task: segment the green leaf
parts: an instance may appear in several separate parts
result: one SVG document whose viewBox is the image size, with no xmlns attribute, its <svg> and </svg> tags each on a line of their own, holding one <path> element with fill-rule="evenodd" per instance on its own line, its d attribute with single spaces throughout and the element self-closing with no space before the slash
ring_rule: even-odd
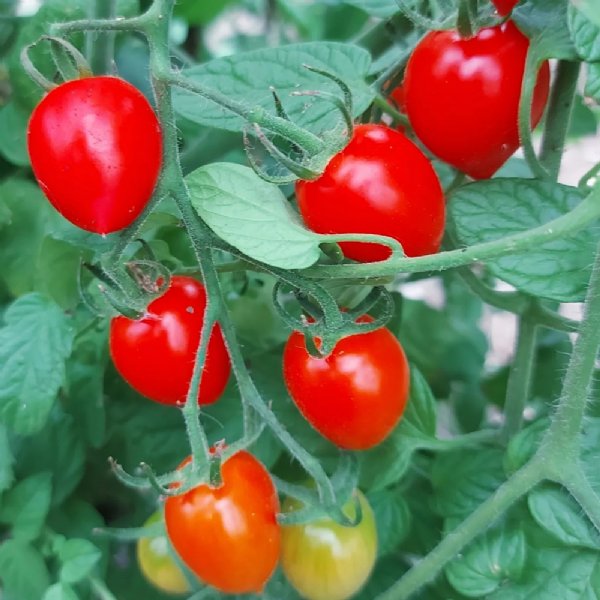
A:
<svg viewBox="0 0 600 600">
<path fill-rule="evenodd" d="M 567 12 L 570 0 L 526 0 L 518 5 L 511 16 L 521 30 L 529 37 L 537 55 L 540 59 L 553 58 L 568 60 L 577 60 L 578 56 L 574 46 L 568 26 Z"/>
<path fill-rule="evenodd" d="M 282 192 L 278 187 L 263 180 L 249 167 L 227 163 L 214 163 L 196 170 L 185 178 L 190 192 L 192 204 L 199 215 L 217 235 L 250 257 L 273 266 L 289 269 L 300 269 L 310 266 L 319 259 L 321 237 L 303 227 L 297 214 L 293 211 Z"/>
<path fill-rule="evenodd" d="M 100 550 L 93 544 L 85 539 L 69 539 L 61 546 L 58 557 L 61 563 L 60 577 L 61 581 L 72 584 L 81 581 L 87 577 L 100 559 L 101 555 Z"/>
<path fill-rule="evenodd" d="M 21 481 L 2 497 L 0 505 L 0 521 L 11 526 L 12 534 L 15 539 L 19 539 L 25 542 L 35 540 L 40 534 L 44 525 L 50 506 L 52 487 L 52 474 L 44 471 Z"/>
<path fill-rule="evenodd" d="M 600 26 L 590 21 L 586 15 L 571 4 L 568 9 L 568 24 L 572 39 L 579 56 L 585 61 L 590 62 L 595 62 L 600 61 Z"/>
<path fill-rule="evenodd" d="M 362 114 L 373 100 L 373 92 L 365 80 L 369 72 L 371 61 L 369 53 L 358 46 L 334 42 L 311 42 L 257 50 L 218 59 L 184 70 L 183 75 L 202 86 L 218 91 L 248 107 L 259 106 L 275 114 L 271 87 L 275 88 L 291 120 L 317 133 L 332 129 L 338 125 L 340 120 L 339 112 L 327 101 L 305 96 L 291 96 L 291 92 L 319 90 L 341 95 L 338 86 L 330 80 L 303 67 L 304 64 L 334 73 L 351 87 L 354 100 L 354 117 Z M 180 114 L 190 120 L 203 125 L 237 132 L 243 130 L 245 122 L 242 118 L 218 105 L 199 96 L 182 90 L 174 90 L 175 107 Z"/>
<path fill-rule="evenodd" d="M 390 553 L 403 541 L 409 532 L 411 520 L 411 515 L 410 510 L 406 502 L 398 492 L 393 490 L 388 489 L 375 492 L 368 495 L 369 502 L 374 512 L 376 521 L 378 542 L 378 550 L 380 556 Z"/>
<path fill-rule="evenodd" d="M 399 11 L 397 0 L 343 0 L 347 4 L 352 5 L 363 10 L 373 16 L 383 18 L 390 17 Z"/>
<path fill-rule="evenodd" d="M 572 3 L 576 4 L 579 9 L 594 23 L 600 27 L 600 7 L 596 1 L 597 0 L 571 0 Z"/>
<path fill-rule="evenodd" d="M 522 430 L 513 437 L 510 442 L 504 460 L 504 468 L 507 475 L 510 475 L 526 464 L 533 456 L 539 445 L 542 438 L 549 426 L 550 422 L 548 418 L 541 418 L 536 421 Z"/>
<path fill-rule="evenodd" d="M 52 472 L 53 489 L 52 494 L 52 506 L 56 506 L 62 503 L 78 485 L 83 475 L 85 456 L 84 447 L 78 430 L 74 425 L 72 417 L 56 408 L 51 414 L 45 428 L 36 435 L 30 438 L 20 438 L 15 445 L 15 455 L 17 459 L 16 469 L 19 476 L 24 477 L 42 470 Z"/>
<path fill-rule="evenodd" d="M 503 453 L 500 449 L 484 448 L 476 451 L 462 449 L 455 451 L 446 452 L 437 456 L 434 462 L 431 474 L 431 480 L 437 495 L 434 502 L 436 512 L 447 519 L 450 527 L 467 516 L 484 501 L 495 492 L 505 479 L 502 464 Z"/>
<path fill-rule="evenodd" d="M 540 526 L 567 546 L 574 546 L 596 550 L 600 550 L 600 536 L 591 523 L 582 512 L 581 508 L 577 503 L 564 489 L 549 484 L 540 486 L 529 493 L 528 502 L 530 510 L 534 518 Z"/>
<path fill-rule="evenodd" d="M 14 479 L 14 474 L 13 470 L 14 458 L 9 443 L 7 430 L 1 422 L 0 425 L 0 494 L 4 491 L 11 487 Z"/>
<path fill-rule="evenodd" d="M 14 540 L 6 540 L 0 546 L 0 579 L 2 583 L 2 591 L 7 599 L 18 600 L 41 598 L 50 584 L 49 574 L 41 554 L 35 549 L 22 541 Z"/>
<path fill-rule="evenodd" d="M 404 414 L 397 429 L 400 436 L 407 438 L 424 439 L 428 440 L 435 437 L 436 433 L 437 408 L 436 401 L 430 388 L 426 380 L 416 367 L 411 367 L 410 390 L 410 397 Z"/>
<path fill-rule="evenodd" d="M 474 183 L 461 188 L 451 197 L 450 214 L 460 241 L 468 245 L 492 241 L 542 225 L 567 213 L 583 200 L 582 193 L 576 188 L 535 180 L 496 179 Z M 590 258 L 593 254 L 597 237 L 597 224 L 574 234 L 531 250 L 526 253 L 510 255 L 487 263 L 492 273 L 522 291 L 532 295 L 563 302 L 583 301 L 591 272 Z"/>
<path fill-rule="evenodd" d="M 577 600 L 597 600 L 600 587 L 600 553 L 587 550 L 575 549 L 571 547 L 553 547 L 546 538 L 542 543 L 534 545 L 527 551 L 528 558 L 524 571 L 524 576 L 521 582 L 511 582 L 485 600 L 532 600 L 536 599 Z"/>
<path fill-rule="evenodd" d="M 600 102 L 600 62 L 587 65 L 587 77 L 585 87 L 585 95 L 592 98 L 598 102 Z"/>
<path fill-rule="evenodd" d="M 29 117 L 29 113 L 17 105 L 16 102 L 10 102 L 0 109 L 0 131 L 2 131 L 2 136 L 0 136 L 0 155 L 4 157 L 9 162 L 17 166 L 24 167 L 29 165 L 29 158 L 26 143 L 26 130 Z"/>
<path fill-rule="evenodd" d="M 504 523 L 486 531 L 481 535 L 464 551 L 446 567 L 446 575 L 451 585 L 462 594 L 471 598 L 479 598 L 486 597 L 508 581 L 520 579 L 525 565 L 526 557 L 526 541 L 524 533 L 518 524 Z"/>
<path fill-rule="evenodd" d="M 64 382 L 65 372 L 65 361 L 71 351 L 73 335 L 68 319 L 56 305 L 36 292 L 17 299 L 8 309 L 4 315 L 5 326 L 0 329 L 0 420 L 20 434 L 30 434 L 40 430 L 46 421 L 59 389 Z"/>
<path fill-rule="evenodd" d="M 204 25 L 208 23 L 212 20 L 230 4 L 236 0 L 221 0 L 210 2 L 199 2 L 196 0 L 180 0 L 175 4 L 174 13 L 175 15 L 184 19 L 191 25 Z"/>
<path fill-rule="evenodd" d="M 75 592 L 72 587 L 64 583 L 56 583 L 47 589 L 42 599 L 43 600 L 77 600 L 79 598 Z"/>
<path fill-rule="evenodd" d="M 36 267 L 40 253 L 41 246 L 45 233 L 45 227 L 48 216 L 52 209 L 37 185 L 28 180 L 17 178 L 12 178 L 4 181 L 0 186 L 0 205 L 6 207 L 10 214 L 10 223 L 0 231 L 0 263 L 3 267 L 0 271 L 0 276 L 13 296 L 18 296 L 34 290 L 36 275 Z"/>
</svg>

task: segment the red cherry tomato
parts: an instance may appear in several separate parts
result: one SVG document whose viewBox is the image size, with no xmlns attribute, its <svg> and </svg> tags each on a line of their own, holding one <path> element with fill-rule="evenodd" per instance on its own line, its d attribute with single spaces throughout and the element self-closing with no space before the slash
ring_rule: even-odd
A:
<svg viewBox="0 0 600 600">
<path fill-rule="evenodd" d="M 122 229 L 130 225 L 141 212 L 151 196 L 160 171 L 162 151 L 162 141 L 160 124 L 148 101 L 135 87 L 120 78 L 100 76 L 69 81 L 50 91 L 35 108 L 29 123 L 27 137 L 29 154 L 36 179 L 51 203 L 64 217 L 79 227 L 88 231 L 104 234 Z"/>
<path fill-rule="evenodd" d="M 325 234 L 362 233 L 385 235 L 399 240 L 408 256 L 418 256 L 433 253 L 439 249 L 445 224 L 445 207 L 443 193 L 438 179 L 426 156 L 401 133 L 382 125 L 357 125 L 350 143 L 330 161 L 322 175 L 314 181 L 299 181 L 296 186 L 299 209 L 307 226 L 314 231 Z M 385 260 L 390 254 L 388 249 L 378 244 L 350 242 L 339 244 L 347 257 L 364 262 Z"/>
<path fill-rule="evenodd" d="M 316 430 L 339 447 L 354 450 L 368 449 L 382 442 L 394 428 L 403 414 L 408 397 L 410 373 L 406 356 L 400 343 L 389 330 L 382 328 L 373 332 L 348 336 L 340 340 L 329 356 L 322 358 L 312 357 L 307 350 L 303 333 L 292 332 L 285 347 L 283 359 L 283 374 L 288 391 L 301 412 Z"/>
<path fill-rule="evenodd" d="M 269 474 L 262 464 L 246 451 L 240 451 L 224 462 L 221 471 L 222 483 L 218 488 L 203 484 L 182 495 L 168 497 L 165 503 L 165 519 L 168 536 L 179 555 L 191 570 L 204 582 L 226 593 L 260 593 L 276 567 L 280 551 L 280 529 L 275 517 L 280 510 L 277 493 Z"/>
<path fill-rule="evenodd" d="M 511 21 L 500 26 L 483 29 L 472 38 L 464 39 L 455 31 L 429 32 L 417 46 L 408 62 L 404 82 L 408 117 L 417 136 L 438 157 L 476 179 L 491 177 L 520 145 L 518 129 L 518 108 L 529 41 Z M 543 113 L 549 90 L 549 68 L 546 62 L 539 73 L 532 106 L 532 124 L 537 125 Z"/>
<path fill-rule="evenodd" d="M 405 92 L 404 87 L 401 83 L 393 90 L 389 96 L 391 102 L 400 112 L 405 113 L 406 111 Z"/>
<path fill-rule="evenodd" d="M 192 375 L 202 327 L 206 302 L 205 288 L 196 280 L 188 277 L 174 276 L 167 291 L 148 306 L 145 316 L 137 321 L 123 316 L 114 317 L 110 329 L 110 352 L 116 368 L 126 381 L 142 395 L 161 403 L 174 405 L 185 401 Z M 220 328 L 216 324 L 210 336 L 206 361 L 201 381 L 198 400 L 201 405 L 215 402 L 225 389 L 230 371 L 230 362 Z"/>
<path fill-rule="evenodd" d="M 518 0 L 492 0 L 496 8 L 499 15 L 503 16 L 507 15 L 511 12 L 518 2 Z"/>
</svg>

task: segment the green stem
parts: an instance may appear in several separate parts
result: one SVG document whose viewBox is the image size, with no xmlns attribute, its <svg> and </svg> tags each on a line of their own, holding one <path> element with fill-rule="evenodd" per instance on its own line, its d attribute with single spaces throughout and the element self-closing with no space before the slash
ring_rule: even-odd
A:
<svg viewBox="0 0 600 600">
<path fill-rule="evenodd" d="M 387 114 L 393 118 L 395 122 L 400 124 L 404 127 L 410 127 L 410 123 L 407 116 L 402 113 L 393 107 L 390 103 L 383 95 L 377 94 L 374 99 L 374 104 L 380 108 Z"/>
<path fill-rule="evenodd" d="M 518 471 L 507 481 L 499 487 L 497 491 L 484 502 L 452 532 L 447 535 L 431 552 L 418 563 L 387 591 L 377 596 L 375 600 L 406 600 L 415 592 L 437 576 L 443 567 L 511 506 L 545 478 L 539 461 L 533 460 Z"/>
<path fill-rule="evenodd" d="M 565 237 L 576 232 L 600 218 L 600 186 L 596 186 L 586 198 L 569 213 L 531 230 L 515 234 L 496 240 L 479 244 L 469 247 L 416 258 L 399 257 L 395 256 L 379 263 L 315 266 L 303 271 L 304 276 L 321 279 L 359 279 L 367 277 L 380 277 L 388 275 L 394 275 L 399 272 L 412 273 L 444 270 L 504 256 L 524 252 L 548 242 Z"/>
<path fill-rule="evenodd" d="M 558 406 L 545 442 L 551 445 L 559 457 L 578 451 L 577 443 L 582 426 L 586 407 L 595 371 L 595 364 L 600 346 L 600 244 L 597 249 L 594 267 L 586 298 L 584 314 L 580 329 L 580 333 L 575 344 L 563 383 L 563 388 Z M 600 190 L 600 185 L 596 185 L 595 191 Z"/>
<path fill-rule="evenodd" d="M 94 577 L 89 578 L 90 585 L 95 596 L 100 600 L 117 600 L 116 596 L 113 595 L 106 585 L 101 579 Z"/>
<path fill-rule="evenodd" d="M 519 105 L 518 120 L 519 137 L 522 145 L 525 158 L 531 170 L 535 177 L 543 180 L 550 178 L 549 174 L 539 160 L 533 147 L 532 134 L 532 127 L 531 116 L 534 93 L 537 81 L 537 77 L 540 65 L 535 45 L 532 43 L 527 54 L 521 96 Z"/>
<path fill-rule="evenodd" d="M 325 144 L 319 137 L 297 125 L 292 122 L 272 114 L 260 106 L 249 107 L 216 90 L 205 87 L 181 75 L 172 73 L 167 77 L 167 82 L 181 88 L 212 101 L 239 116 L 249 123 L 258 125 L 264 129 L 281 136 L 303 148 L 312 155 L 317 155 L 325 150 Z"/>
<path fill-rule="evenodd" d="M 591 486 L 589 480 L 580 466 L 565 475 L 564 479 L 560 481 L 584 511 L 597 530 L 600 532 L 600 497 Z"/>
<path fill-rule="evenodd" d="M 447 439 L 439 438 L 424 441 L 422 445 L 419 443 L 418 448 L 436 451 L 446 451 L 485 444 L 495 443 L 498 435 L 498 430 L 480 430 Z"/>
<path fill-rule="evenodd" d="M 472 0 L 459 0 L 457 20 L 457 29 L 462 39 L 467 39 L 473 37 L 474 33 L 474 28 L 472 10 Z"/>
<path fill-rule="evenodd" d="M 91 66 L 93 74 L 105 74 L 110 72 L 114 56 L 114 49 L 115 37 L 114 32 L 109 32 L 99 35 L 95 32 L 88 31 L 86 35 L 86 55 Z M 114 18 L 116 10 L 116 0 L 94 0 L 89 3 L 89 17 L 92 19 L 110 19 Z"/>
<path fill-rule="evenodd" d="M 569 128 L 581 65 L 581 63 L 562 60 L 558 64 L 555 81 L 553 85 L 548 105 L 544 134 L 540 154 L 540 162 L 555 180 L 558 178 L 566 139 Z"/>
<path fill-rule="evenodd" d="M 507 388 L 504 411 L 505 419 L 503 430 L 503 437 L 506 442 L 512 438 L 521 428 L 524 408 L 529 396 L 530 386 L 535 358 L 536 342 L 536 323 L 525 314 L 519 321 L 519 329 L 515 355 L 510 371 Z"/>
</svg>

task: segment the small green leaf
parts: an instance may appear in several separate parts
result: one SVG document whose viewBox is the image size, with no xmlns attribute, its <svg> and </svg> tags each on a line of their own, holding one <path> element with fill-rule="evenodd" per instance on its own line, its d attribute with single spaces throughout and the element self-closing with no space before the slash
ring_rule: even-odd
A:
<svg viewBox="0 0 600 600">
<path fill-rule="evenodd" d="M 571 4 L 568 9 L 568 23 L 574 45 L 580 57 L 587 62 L 595 62 L 600 61 L 600 26 L 590 21 L 587 16 Z"/>
<path fill-rule="evenodd" d="M 87 540 L 83 539 L 70 539 L 63 544 L 60 550 L 58 558 L 62 564 L 60 574 L 61 581 L 68 583 L 76 583 L 86 578 L 101 558 L 101 552 L 96 546 Z"/>
<path fill-rule="evenodd" d="M 25 134 L 29 117 L 29 113 L 17 105 L 13 100 L 0 109 L 0 131 L 2 131 L 2 136 L 0 136 L 0 155 L 13 164 L 20 167 L 24 167 L 29 165 L 29 158 L 26 145 L 26 139 Z"/>
<path fill-rule="evenodd" d="M 22 480 L 2 497 L 0 504 L 0 521 L 11 526 L 12 534 L 15 539 L 19 539 L 25 542 L 35 540 L 39 535 L 44 525 L 50 506 L 52 487 L 52 474 L 45 471 Z"/>
<path fill-rule="evenodd" d="M 476 182 L 461 188 L 451 197 L 450 212 L 457 235 L 464 244 L 471 245 L 495 240 L 540 226 L 569 212 L 582 201 L 584 195 L 576 188 L 535 180 L 505 179 Z M 591 272 L 590 256 L 594 253 L 597 237 L 597 224 L 573 234 L 531 250 L 524 254 L 515 254 L 487 263 L 492 273 L 524 292 L 536 296 L 564 302 L 583 301 Z"/>
<path fill-rule="evenodd" d="M 273 266 L 289 269 L 301 269 L 309 266 L 318 260 L 320 254 L 319 245 L 321 241 L 320 236 L 304 228 L 279 188 L 263 180 L 249 167 L 227 163 L 214 163 L 198 169 L 186 177 L 192 204 L 199 215 L 217 235 L 250 257 Z"/>
<path fill-rule="evenodd" d="M 544 434 L 548 428 L 550 423 L 549 419 L 545 418 L 541 418 L 536 421 L 519 432 L 511 439 L 504 460 L 504 468 L 507 475 L 510 475 L 526 464 L 536 451 Z"/>
<path fill-rule="evenodd" d="M 526 541 L 524 533 L 518 524 L 503 523 L 487 531 L 481 535 L 446 568 L 446 576 L 453 587 L 462 594 L 471 598 L 481 598 L 486 597 L 508 581 L 519 580 L 524 569 L 526 558 Z"/>
<path fill-rule="evenodd" d="M 291 92 L 318 90 L 342 95 L 335 83 L 303 67 L 306 64 L 316 68 L 334 73 L 348 84 L 352 90 L 354 102 L 354 116 L 360 115 L 371 103 L 374 95 L 372 90 L 365 80 L 369 72 L 371 61 L 369 53 L 364 49 L 353 45 L 334 42 L 312 42 L 256 50 L 218 59 L 184 70 L 183 75 L 205 87 L 218 91 L 248 107 L 261 106 L 268 111 L 275 114 L 271 87 L 275 88 L 291 120 L 317 133 L 332 129 L 339 124 L 341 117 L 329 102 L 305 96 L 291 96 Z M 245 124 L 242 118 L 218 105 L 199 96 L 182 90 L 174 90 L 175 107 L 180 114 L 190 120 L 203 125 L 237 132 L 243 130 Z"/>
<path fill-rule="evenodd" d="M 567 23 L 567 11 L 569 4 L 569 0 L 525 0 L 519 4 L 513 12 L 512 17 L 522 31 L 531 39 L 531 43 L 540 59 L 553 58 L 568 60 L 577 60 L 578 58 Z"/>
<path fill-rule="evenodd" d="M 435 438 L 436 432 L 437 408 L 436 401 L 430 388 L 426 380 L 416 367 L 411 367 L 410 390 L 410 397 L 404 414 L 398 428 L 398 434 L 406 438 L 425 439 Z"/>
<path fill-rule="evenodd" d="M 502 466 L 503 453 L 500 449 L 486 448 L 475 451 L 463 450 L 451 451 L 438 455 L 434 462 L 431 474 L 431 478 L 436 494 L 434 506 L 438 514 L 450 520 L 450 526 L 466 517 L 485 500 L 491 496 L 504 481 L 504 474 Z"/>
<path fill-rule="evenodd" d="M 46 421 L 60 387 L 63 383 L 65 374 L 65 361 L 71 351 L 73 335 L 68 319 L 56 305 L 37 293 L 32 293 L 18 299 L 8 309 L 4 315 L 5 326 L 0 329 L 0 420 L 20 434 L 30 434 L 40 430 Z"/>
<path fill-rule="evenodd" d="M 83 475 L 85 456 L 84 448 L 79 433 L 73 422 L 73 418 L 69 415 L 64 413 L 56 407 L 51 414 L 44 429 L 30 438 L 18 438 L 18 442 L 14 444 L 17 461 L 16 470 L 19 476 L 23 477 L 31 475 L 43 470 L 52 473 L 52 506 L 56 506 L 62 503 L 78 485 Z"/>
<path fill-rule="evenodd" d="M 56 583 L 46 590 L 42 600 L 78 600 L 78 597 L 72 587 L 64 583 Z"/>
<path fill-rule="evenodd" d="M 600 102 L 600 62 L 587 65 L 587 77 L 584 91 L 585 95 L 592 98 L 598 102 Z"/>
<path fill-rule="evenodd" d="M 18 600 L 41 598 L 50 584 L 50 577 L 44 561 L 41 555 L 36 549 L 21 541 L 9 539 L 0 544 L 0 580 L 2 584 L 2 591 L 7 599 Z"/>
<path fill-rule="evenodd" d="M 566 545 L 600 550 L 600 536 L 591 523 L 582 513 L 581 508 L 577 503 L 565 490 L 553 485 L 544 485 L 533 490 L 528 497 L 528 502 L 531 513 L 539 525 L 549 533 L 557 538 Z"/>
<path fill-rule="evenodd" d="M 0 422 L 0 494 L 4 491 L 11 487 L 14 479 L 13 464 L 14 466 L 14 457 L 9 444 L 8 433 L 4 425 Z"/>
<path fill-rule="evenodd" d="M 404 540 L 407 535 L 410 528 L 411 518 L 411 514 L 407 503 L 397 491 L 386 489 L 368 494 L 368 499 L 374 512 L 376 521 L 378 542 L 378 548 L 380 556 L 390 553 Z"/>
</svg>

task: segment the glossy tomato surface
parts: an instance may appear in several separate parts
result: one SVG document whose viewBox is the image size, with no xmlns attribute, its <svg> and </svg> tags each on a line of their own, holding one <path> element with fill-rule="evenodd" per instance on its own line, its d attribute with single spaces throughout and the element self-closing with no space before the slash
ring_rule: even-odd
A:
<svg viewBox="0 0 600 600">
<path fill-rule="evenodd" d="M 297 182 L 296 189 L 299 209 L 307 226 L 314 231 L 325 234 L 362 233 L 386 235 L 400 241 L 407 255 L 416 256 L 434 253 L 439 249 L 445 224 L 445 206 L 443 194 L 438 178 L 426 156 L 400 132 L 383 125 L 357 125 L 350 143 L 329 162 L 323 174 L 315 180 Z M 381 245 L 350 242 L 340 244 L 346 257 L 362 262 L 379 261 L 389 257 L 390 251 Z"/>
<path fill-rule="evenodd" d="M 190 587 L 183 573 L 170 553 L 169 542 L 165 534 L 149 538 L 140 538 L 137 543 L 136 552 L 139 566 L 146 579 L 155 587 L 169 594 L 183 594 L 190 591 Z M 162 516 L 158 510 L 143 525 L 148 526 L 162 521 Z"/>
<path fill-rule="evenodd" d="M 103 234 L 120 230 L 131 224 L 141 212 L 151 196 L 159 175 L 162 152 L 162 139 L 160 126 L 154 111 L 142 93 L 120 78 L 100 76 L 69 81 L 53 89 L 45 96 L 32 113 L 27 132 L 28 149 L 34 174 L 41 188 L 56 210 L 72 223 L 85 230 Z"/>
<path fill-rule="evenodd" d="M 397 424 L 403 413 L 408 399 L 410 373 L 406 356 L 400 343 L 389 330 L 382 328 L 373 332 L 349 336 L 340 340 L 330 355 L 321 359 L 310 355 L 306 348 L 304 335 L 298 331 L 292 333 L 285 347 L 283 359 L 284 379 L 289 393 L 303 415 L 316 430 L 339 447 L 354 450 L 368 449 L 382 442 Z"/>
<path fill-rule="evenodd" d="M 367 500 L 361 492 L 356 491 L 362 509 L 362 520 L 356 527 L 343 527 L 327 517 L 307 524 L 282 527 L 282 546 L 281 565 L 286 576 L 295 589 L 307 600 L 345 600 L 353 596 L 367 581 L 375 563 L 377 554 L 377 535 L 374 514 Z M 292 512 L 301 508 L 302 503 L 294 499 L 287 499 L 283 505 L 283 513 Z M 344 506 L 344 511 L 348 517 L 354 518 L 356 511 L 353 499 Z"/>
<path fill-rule="evenodd" d="M 463 40 L 456 30 L 431 32 L 418 44 L 408 62 L 404 82 L 407 113 L 416 135 L 438 157 L 476 179 L 490 178 L 520 146 L 518 127 L 518 109 L 529 40 L 509 21 L 500 26 L 483 29 L 474 37 Z M 549 94 L 549 67 L 545 62 L 539 73 L 532 106 L 532 122 L 535 127 L 542 116 Z"/>
<path fill-rule="evenodd" d="M 206 293 L 204 288 L 196 279 L 180 276 L 174 276 L 164 294 L 150 303 L 143 318 L 135 320 L 120 316 L 113 319 L 110 328 L 110 352 L 116 368 L 126 381 L 139 393 L 155 401 L 166 404 L 175 404 L 185 402 L 194 367 L 206 305 Z M 217 324 L 210 335 L 206 361 L 202 376 L 198 399 L 200 404 L 209 404 L 215 402 L 225 389 L 230 371 L 230 362 L 220 328 Z"/>
<path fill-rule="evenodd" d="M 202 581 L 226 593 L 260 593 L 272 574 L 279 560 L 280 548 L 280 528 L 276 520 L 279 507 L 277 493 L 269 474 L 262 464 L 246 451 L 239 451 L 222 464 L 222 484 L 218 487 L 201 485 L 180 496 L 168 497 L 165 503 L 165 518 L 168 536 L 181 558 Z"/>
<path fill-rule="evenodd" d="M 518 2 L 518 0 L 493 0 L 493 3 L 495 6 L 499 15 L 503 16 L 507 15 L 511 12 Z"/>
</svg>

